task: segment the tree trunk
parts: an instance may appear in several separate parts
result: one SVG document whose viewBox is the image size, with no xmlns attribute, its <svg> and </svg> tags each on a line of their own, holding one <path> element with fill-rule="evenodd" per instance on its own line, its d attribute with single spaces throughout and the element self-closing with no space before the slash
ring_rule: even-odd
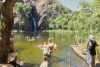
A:
<svg viewBox="0 0 100 67">
<path fill-rule="evenodd" d="M 8 57 L 8 46 L 10 42 L 10 37 L 13 26 L 14 21 L 13 16 L 13 7 L 16 1 L 17 0 L 6 0 L 6 1 L 3 5 L 1 10 L 2 12 L 3 17 L 2 20 L 2 24 L 1 33 L 2 41 L 1 45 L 0 58 L 0 63 L 7 63 Z"/>
</svg>

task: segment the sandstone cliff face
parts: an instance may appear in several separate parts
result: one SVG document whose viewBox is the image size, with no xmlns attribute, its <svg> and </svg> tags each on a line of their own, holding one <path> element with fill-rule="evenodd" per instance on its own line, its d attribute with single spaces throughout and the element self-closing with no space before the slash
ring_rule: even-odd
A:
<svg viewBox="0 0 100 67">
<path fill-rule="evenodd" d="M 38 26 L 42 26 L 43 27 L 41 28 L 46 27 L 47 21 L 46 16 L 47 18 L 48 12 L 48 7 L 55 8 L 57 7 L 57 3 L 56 5 L 55 0 L 36 0 L 35 3 L 35 7 L 36 5 L 37 12 L 40 16 L 40 19 L 38 23 Z"/>
<path fill-rule="evenodd" d="M 43 11 L 44 13 L 46 9 L 45 5 L 46 7 L 46 0 L 37 0 L 36 3 L 36 7 L 38 14 L 42 15 Z"/>
<path fill-rule="evenodd" d="M 55 0 L 36 0 L 35 4 L 36 3 L 35 7 L 36 6 L 37 11 L 40 16 L 41 16 L 46 13 L 47 13 L 48 9 L 48 6 L 51 6 L 52 8 L 56 7 L 55 2 Z"/>
<path fill-rule="evenodd" d="M 35 18 L 33 19 L 37 21 L 35 21 L 37 25 L 40 29 L 47 29 L 45 28 L 49 25 L 47 25 L 48 23 L 47 22 L 47 18 L 46 18 L 48 15 L 48 7 L 55 8 L 55 10 L 58 6 L 58 4 L 54 1 L 56 0 L 20 0 L 22 1 L 19 0 L 18 2 L 21 2 L 25 4 L 27 8 L 28 7 L 35 7 L 31 9 L 30 13 L 34 15 L 33 17 Z M 15 21 L 17 22 L 16 19 Z M 17 17 L 17 19 L 18 19 L 18 18 Z"/>
</svg>

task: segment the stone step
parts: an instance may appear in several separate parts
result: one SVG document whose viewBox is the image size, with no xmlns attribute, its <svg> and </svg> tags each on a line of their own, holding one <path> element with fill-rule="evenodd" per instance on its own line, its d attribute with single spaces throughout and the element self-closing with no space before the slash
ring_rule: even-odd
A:
<svg viewBox="0 0 100 67">
<path fill-rule="evenodd" d="M 0 64 L 0 67 L 15 67 L 13 65 L 9 64 Z"/>
</svg>

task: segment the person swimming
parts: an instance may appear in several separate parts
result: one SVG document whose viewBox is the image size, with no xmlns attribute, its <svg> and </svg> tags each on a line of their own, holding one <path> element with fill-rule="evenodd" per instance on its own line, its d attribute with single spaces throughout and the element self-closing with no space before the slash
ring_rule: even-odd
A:
<svg viewBox="0 0 100 67">
<path fill-rule="evenodd" d="M 45 57 L 43 61 L 40 66 L 41 67 L 49 67 L 48 59 L 46 58 Z"/>
<path fill-rule="evenodd" d="M 51 38 L 49 38 L 48 40 L 48 44 L 50 53 L 51 55 L 54 49 L 55 51 L 57 49 L 57 45 L 55 44 L 53 39 Z"/>
</svg>

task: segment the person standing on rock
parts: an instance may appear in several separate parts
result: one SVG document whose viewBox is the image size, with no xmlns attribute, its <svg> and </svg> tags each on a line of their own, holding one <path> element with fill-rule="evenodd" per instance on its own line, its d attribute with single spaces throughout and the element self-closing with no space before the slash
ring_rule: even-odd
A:
<svg viewBox="0 0 100 67">
<path fill-rule="evenodd" d="M 95 39 L 94 35 L 89 35 L 89 40 L 87 46 L 87 50 L 90 54 L 91 58 L 91 67 L 95 67 L 95 62 L 96 50 L 96 46 L 98 46 L 98 45 Z"/>
</svg>

